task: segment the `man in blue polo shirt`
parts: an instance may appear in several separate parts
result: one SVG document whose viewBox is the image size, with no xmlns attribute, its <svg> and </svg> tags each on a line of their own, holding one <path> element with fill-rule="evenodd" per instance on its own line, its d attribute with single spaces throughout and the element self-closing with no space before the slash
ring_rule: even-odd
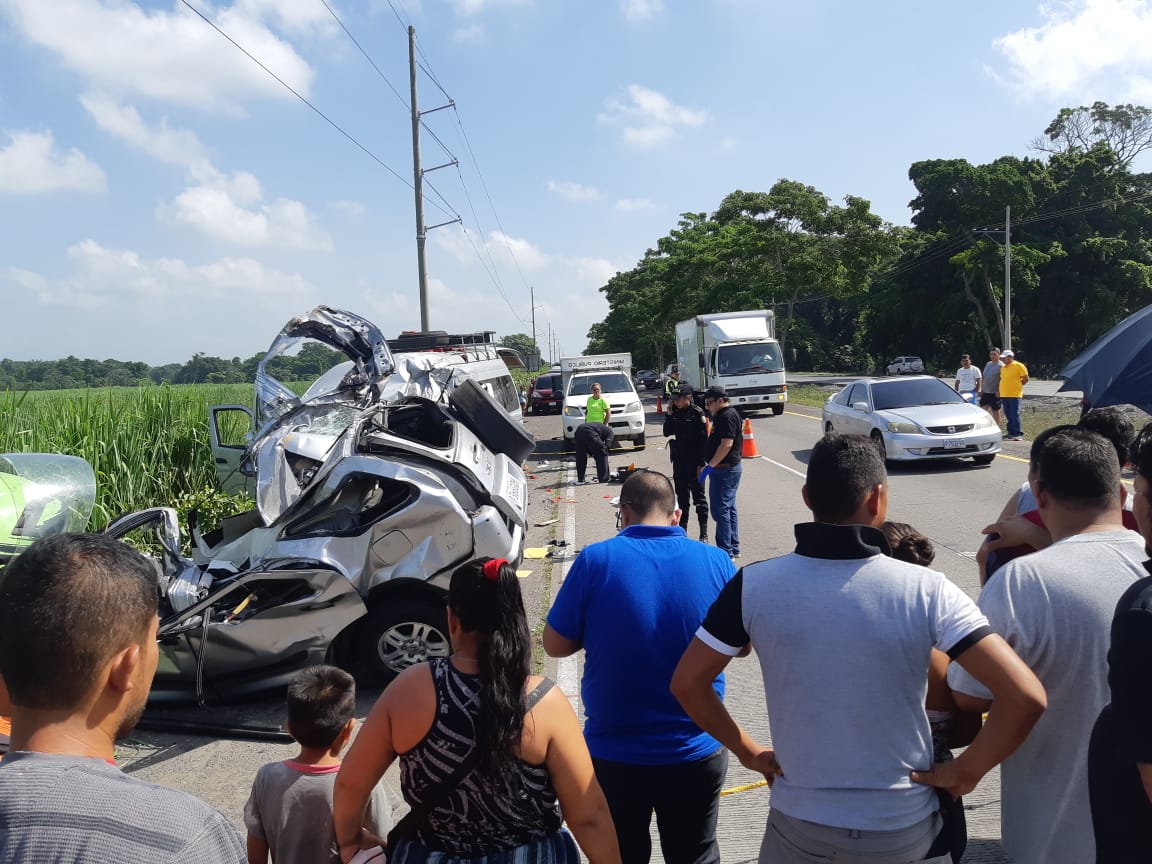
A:
<svg viewBox="0 0 1152 864">
<path fill-rule="evenodd" d="M 655 471 L 637 471 L 626 480 L 620 494 L 621 532 L 617 537 L 587 546 L 574 562 L 551 609 L 543 637 L 544 649 L 553 657 L 566 657 L 583 648 L 586 653 L 582 692 L 587 717 L 585 735 L 599 781 L 611 809 L 624 862 L 643 864 L 651 858 L 650 821 L 655 810 L 664 860 L 670 864 L 709 864 L 720 860 L 716 837 L 719 794 L 727 766 L 727 751 L 696 726 L 669 691 L 673 670 L 713 602 L 734 574 L 734 566 L 725 551 L 689 539 L 680 525 L 674 487 L 667 477 Z M 724 697 L 724 680 L 721 674 L 712 683 L 717 696 Z"/>
</svg>

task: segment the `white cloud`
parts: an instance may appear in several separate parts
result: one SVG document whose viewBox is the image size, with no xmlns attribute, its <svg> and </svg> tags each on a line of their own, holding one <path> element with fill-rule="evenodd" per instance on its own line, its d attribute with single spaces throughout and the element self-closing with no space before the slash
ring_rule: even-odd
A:
<svg viewBox="0 0 1152 864">
<path fill-rule="evenodd" d="M 511 7 L 532 5 L 534 0 L 454 0 L 454 6 L 457 14 L 461 16 L 474 16 L 496 7 Z"/>
<path fill-rule="evenodd" d="M 163 163 L 185 168 L 195 177 L 208 177 L 215 173 L 208 160 L 206 151 L 196 135 L 189 130 L 169 128 L 166 118 L 162 119 L 158 127 L 150 127 L 133 106 L 120 104 L 111 98 L 103 95 L 85 94 L 80 100 L 83 106 L 102 130 L 112 134 Z"/>
<path fill-rule="evenodd" d="M 217 176 L 191 186 L 178 195 L 171 204 L 161 207 L 159 215 L 178 225 L 190 227 L 215 240 L 243 246 L 271 246 L 326 251 L 332 248 L 332 239 L 318 224 L 302 202 L 283 198 L 265 203 L 259 182 L 255 176 L 247 172 L 240 171 L 228 176 Z"/>
<path fill-rule="evenodd" d="M 338 200 L 329 202 L 328 206 L 331 208 L 356 218 L 362 217 L 366 213 L 366 208 L 362 203 L 351 200 Z"/>
<path fill-rule="evenodd" d="M 1152 55 L 1148 47 L 1152 42 L 1152 3 L 1147 0 L 1075 0 L 1071 2 L 1040 6 L 1043 24 L 1011 32 L 993 43 L 1008 60 L 1007 80 L 1023 93 L 1048 99 L 1073 100 L 1152 101 Z"/>
<path fill-rule="evenodd" d="M 575 271 L 577 280 L 582 287 L 593 288 L 597 289 L 607 283 L 620 269 L 608 259 L 583 257 L 575 260 Z"/>
<path fill-rule="evenodd" d="M 452 36 L 456 42 L 468 44 L 475 44 L 483 41 L 485 34 L 485 29 L 483 24 L 475 23 L 465 27 L 457 28 Z"/>
<path fill-rule="evenodd" d="M 0 0 L 0 10 L 6 11 L 16 30 L 34 43 L 55 53 L 65 65 L 86 77 L 101 91 L 134 95 L 212 110 L 238 111 L 246 98 L 292 99 L 291 94 L 197 16 L 176 2 L 171 11 L 145 10 L 125 0 Z M 304 22 L 327 12 L 317 3 L 318 11 L 307 12 L 304 0 L 239 0 L 234 5 L 206 12 L 222 29 L 300 93 L 309 95 L 315 72 L 293 47 L 270 29 L 264 18 L 268 15 L 287 28 L 298 29 Z"/>
<path fill-rule="evenodd" d="M 627 22 L 634 23 L 647 20 L 663 12 L 664 8 L 663 0 L 621 0 L 621 10 Z"/>
<path fill-rule="evenodd" d="M 133 251 L 106 248 L 90 239 L 68 248 L 67 255 L 74 268 L 73 276 L 52 280 L 29 270 L 10 268 L 9 275 L 17 286 L 34 295 L 42 305 L 97 307 L 123 301 L 163 301 L 184 297 L 200 300 L 226 299 L 235 300 L 248 296 L 272 298 L 290 308 L 307 304 L 318 292 L 302 277 L 267 268 L 259 262 L 249 258 L 223 258 L 207 264 L 194 266 L 175 258 L 145 258 Z"/>
<path fill-rule="evenodd" d="M 631 212 L 649 209 L 653 206 L 653 202 L 647 199 L 639 198 L 621 198 L 616 203 L 617 209 L 627 212 Z"/>
<path fill-rule="evenodd" d="M 498 268 L 507 267 L 509 272 L 513 272 L 517 264 L 522 271 L 540 269 L 549 263 L 549 256 L 523 238 L 513 238 L 499 231 L 492 231 L 485 240 L 463 227 L 451 227 L 435 232 L 434 236 L 436 244 L 463 264 L 479 266 L 482 262 L 489 270 L 494 262 Z"/>
<path fill-rule="evenodd" d="M 640 149 L 651 149 L 672 139 L 680 129 L 702 126 L 708 119 L 707 112 L 688 108 L 674 103 L 667 97 L 657 91 L 635 84 L 625 87 L 624 98 L 612 98 L 606 101 L 606 110 L 598 116 L 598 122 L 623 127 L 622 140 L 630 146 Z"/>
<path fill-rule="evenodd" d="M 61 190 L 73 190 L 87 192 L 99 192 L 105 188 L 105 176 L 102 169 L 77 149 L 59 150 L 51 132 L 38 133 L 22 131 L 9 133 L 9 144 L 0 150 L 0 193 L 37 193 Z"/>
<path fill-rule="evenodd" d="M 582 185 L 574 182 L 561 182 L 550 180 L 547 183 L 547 189 L 567 201 L 574 203 L 595 200 L 600 197 L 600 192 L 596 188 Z"/>
</svg>

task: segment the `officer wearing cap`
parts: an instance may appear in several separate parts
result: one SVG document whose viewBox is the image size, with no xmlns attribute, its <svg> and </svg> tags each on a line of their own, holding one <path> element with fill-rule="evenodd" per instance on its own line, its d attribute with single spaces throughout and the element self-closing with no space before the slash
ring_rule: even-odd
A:
<svg viewBox="0 0 1152 864">
<path fill-rule="evenodd" d="M 663 426 L 663 433 L 669 440 L 668 447 L 673 468 L 673 483 L 681 515 L 679 521 L 680 527 L 687 529 L 690 502 L 696 511 L 699 527 L 699 539 L 706 543 L 708 539 L 708 505 L 703 484 L 698 477 L 699 469 L 705 465 L 705 449 L 708 439 L 707 418 L 703 410 L 692 401 L 693 391 L 691 385 L 682 382 L 670 395 L 672 401 L 666 414 Z"/>
<path fill-rule="evenodd" d="M 713 427 L 705 449 L 705 464 L 700 470 L 699 477 L 701 484 L 710 476 L 711 515 L 716 523 L 715 536 L 716 545 L 725 551 L 734 559 L 741 556 L 736 499 L 742 471 L 741 464 L 743 446 L 742 423 L 739 413 L 732 407 L 726 390 L 720 386 L 712 386 L 704 394 L 704 407 L 713 417 Z"/>
</svg>

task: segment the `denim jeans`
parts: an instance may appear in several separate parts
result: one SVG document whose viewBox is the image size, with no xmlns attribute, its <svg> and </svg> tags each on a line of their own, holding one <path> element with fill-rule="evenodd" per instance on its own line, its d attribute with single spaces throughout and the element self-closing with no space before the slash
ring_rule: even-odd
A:
<svg viewBox="0 0 1152 864">
<path fill-rule="evenodd" d="M 1022 435 L 1020 412 L 1020 398 L 1016 397 L 1001 397 L 1001 400 L 1006 421 L 1007 433 L 1008 437 L 1016 437 Z"/>
<path fill-rule="evenodd" d="M 740 555 L 740 545 L 736 504 L 737 493 L 743 467 L 738 463 L 731 467 L 721 467 L 714 470 L 710 477 L 710 495 L 711 514 L 716 523 L 715 536 L 716 545 L 733 557 Z"/>
</svg>

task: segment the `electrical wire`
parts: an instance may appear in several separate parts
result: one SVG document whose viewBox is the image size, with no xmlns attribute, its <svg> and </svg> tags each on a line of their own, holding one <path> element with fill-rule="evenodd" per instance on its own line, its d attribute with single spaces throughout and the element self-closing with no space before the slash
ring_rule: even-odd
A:
<svg viewBox="0 0 1152 864">
<path fill-rule="evenodd" d="M 196 7 L 188 0 L 179 0 L 182 4 L 195 14 L 246 56 L 266 73 L 302 102 L 366 155 L 414 192 L 414 185 L 333 120 L 313 103 L 281 78 Z M 433 202 L 437 209 L 444 210 L 441 206 Z M 443 211 L 447 215 L 452 215 L 447 211 Z"/>
<path fill-rule="evenodd" d="M 345 25 L 326 0 L 320 0 L 336 22 L 365 58 L 372 66 L 378 75 L 385 83 L 405 108 L 410 112 L 412 108 L 375 62 Z"/>
</svg>

